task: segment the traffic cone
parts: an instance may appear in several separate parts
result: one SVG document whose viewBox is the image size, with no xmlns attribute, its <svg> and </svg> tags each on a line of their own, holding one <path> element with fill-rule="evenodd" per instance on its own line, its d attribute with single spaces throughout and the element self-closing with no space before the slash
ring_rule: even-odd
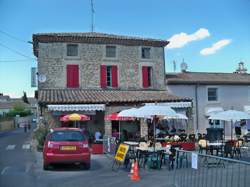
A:
<svg viewBox="0 0 250 187">
<path fill-rule="evenodd" d="M 139 169 L 137 160 L 135 161 L 134 172 L 132 176 L 131 175 L 131 180 L 134 181 L 139 181 L 140 179 L 139 173 Z"/>
<path fill-rule="evenodd" d="M 129 176 L 131 177 L 134 173 L 134 168 L 135 164 L 134 163 L 134 159 L 131 166 L 131 168 Z"/>
</svg>

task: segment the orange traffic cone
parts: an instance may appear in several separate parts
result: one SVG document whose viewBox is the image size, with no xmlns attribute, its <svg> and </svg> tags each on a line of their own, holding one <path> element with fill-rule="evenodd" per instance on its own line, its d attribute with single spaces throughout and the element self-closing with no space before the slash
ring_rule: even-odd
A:
<svg viewBox="0 0 250 187">
<path fill-rule="evenodd" d="M 134 159 L 131 166 L 131 168 L 129 176 L 131 177 L 134 173 L 134 168 L 135 164 L 134 163 Z"/>
<path fill-rule="evenodd" d="M 135 163 L 133 176 L 132 174 L 131 179 L 133 181 L 139 181 L 140 179 L 139 172 L 138 163 L 136 159 Z"/>
</svg>

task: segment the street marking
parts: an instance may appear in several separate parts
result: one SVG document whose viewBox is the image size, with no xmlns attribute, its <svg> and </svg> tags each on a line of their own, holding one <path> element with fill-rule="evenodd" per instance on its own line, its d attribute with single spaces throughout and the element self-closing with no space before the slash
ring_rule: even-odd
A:
<svg viewBox="0 0 250 187">
<path fill-rule="evenodd" d="M 6 167 L 2 170 L 1 175 L 5 175 L 3 174 L 11 167 L 8 166 Z"/>
<path fill-rule="evenodd" d="M 8 145 L 6 148 L 6 150 L 14 150 L 16 146 L 17 145 Z"/>
<path fill-rule="evenodd" d="M 30 149 L 30 144 L 23 144 L 22 147 L 22 149 Z"/>
</svg>

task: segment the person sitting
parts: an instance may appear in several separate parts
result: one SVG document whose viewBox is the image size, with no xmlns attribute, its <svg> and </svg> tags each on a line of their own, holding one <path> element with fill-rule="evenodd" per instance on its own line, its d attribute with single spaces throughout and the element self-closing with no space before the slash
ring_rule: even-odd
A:
<svg viewBox="0 0 250 187">
<path fill-rule="evenodd" d="M 95 133 L 95 141 L 99 141 L 101 139 L 101 135 L 102 136 L 100 131 L 98 129 Z"/>
<path fill-rule="evenodd" d="M 175 126 L 172 126 L 172 128 L 170 132 L 172 133 L 170 134 L 175 134 L 176 133 L 176 129 Z"/>
</svg>

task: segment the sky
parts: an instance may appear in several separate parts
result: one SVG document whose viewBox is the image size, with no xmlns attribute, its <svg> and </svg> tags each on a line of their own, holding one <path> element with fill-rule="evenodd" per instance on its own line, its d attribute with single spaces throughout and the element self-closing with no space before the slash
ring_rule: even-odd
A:
<svg viewBox="0 0 250 187">
<path fill-rule="evenodd" d="M 165 49 L 166 72 L 180 71 L 180 64 L 184 61 L 188 66 L 188 71 L 211 72 L 233 72 L 237 67 L 239 62 L 243 61 L 250 72 L 250 0 L 135 0 L 93 0 L 94 4 L 94 31 L 115 34 L 153 38 L 167 40 L 171 42 Z M 19 97 L 23 95 L 23 91 L 27 92 L 27 96 L 34 96 L 34 91 L 38 88 L 31 88 L 31 67 L 37 67 L 37 62 L 32 50 L 32 45 L 27 41 L 32 41 L 32 34 L 46 32 L 89 32 L 91 28 L 91 11 L 90 0 L 0 0 L 0 93 L 14 97 Z M 176 68 L 175 70 L 173 61 L 175 61 Z"/>
</svg>

